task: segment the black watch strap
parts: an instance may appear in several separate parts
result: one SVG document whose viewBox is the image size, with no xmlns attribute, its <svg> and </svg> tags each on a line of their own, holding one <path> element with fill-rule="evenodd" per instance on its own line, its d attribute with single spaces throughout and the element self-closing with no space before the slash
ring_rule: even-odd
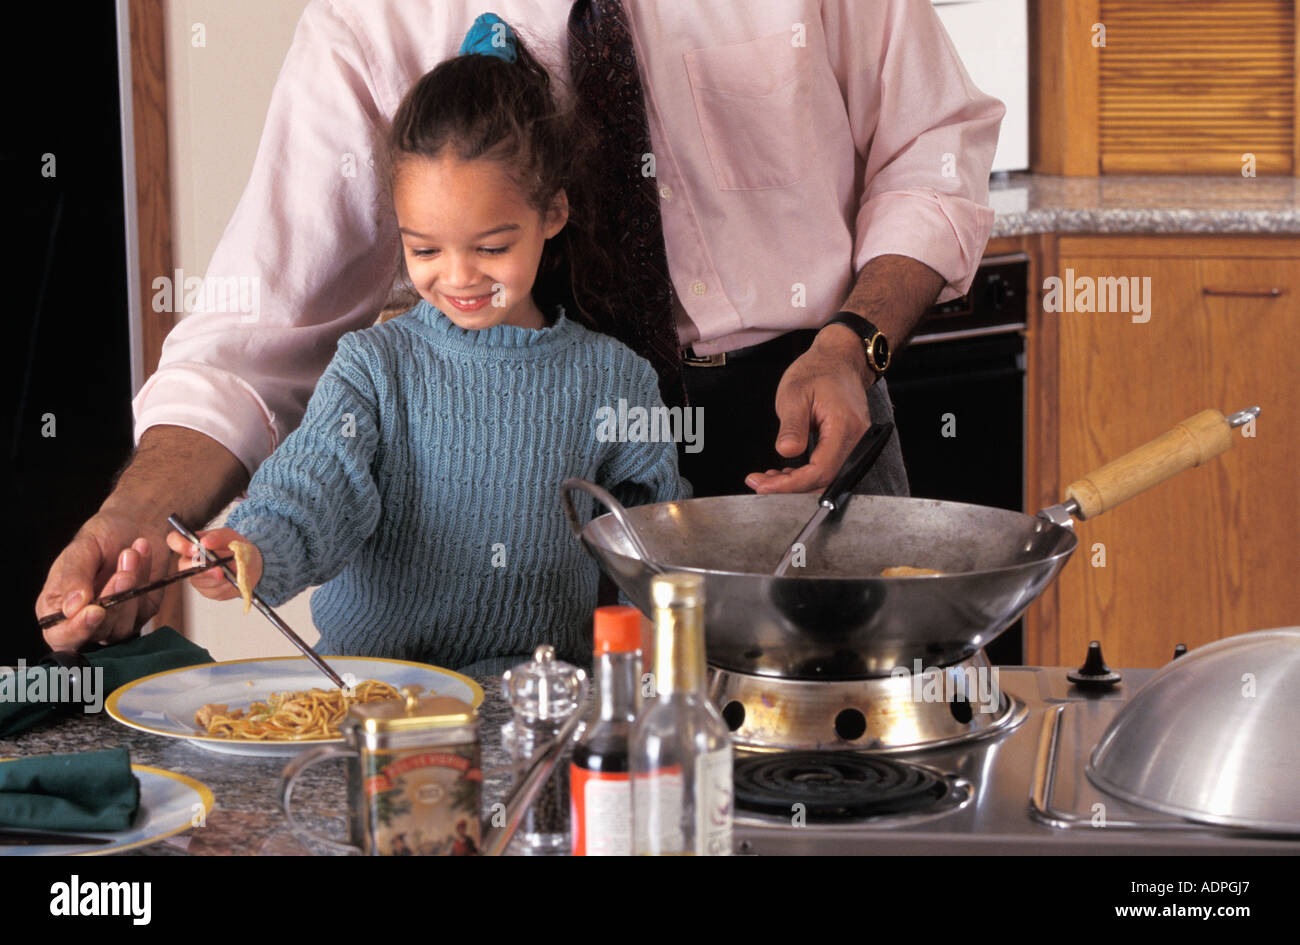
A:
<svg viewBox="0 0 1300 945">
<path fill-rule="evenodd" d="M 828 321 L 827 325 L 840 324 L 850 329 L 863 340 L 868 364 L 878 376 L 883 376 L 892 356 L 889 343 L 885 335 L 871 321 L 855 313 L 842 311 Z"/>
</svg>

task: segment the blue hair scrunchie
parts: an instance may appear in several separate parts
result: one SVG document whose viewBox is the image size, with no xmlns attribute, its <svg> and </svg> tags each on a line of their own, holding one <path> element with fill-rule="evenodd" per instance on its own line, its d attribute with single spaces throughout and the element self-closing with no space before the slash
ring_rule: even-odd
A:
<svg viewBox="0 0 1300 945">
<path fill-rule="evenodd" d="M 509 25 L 494 13 L 485 13 L 476 18 L 466 35 L 459 51 L 459 55 L 476 54 L 498 57 L 510 63 L 517 62 L 517 50 L 515 34 Z"/>
</svg>

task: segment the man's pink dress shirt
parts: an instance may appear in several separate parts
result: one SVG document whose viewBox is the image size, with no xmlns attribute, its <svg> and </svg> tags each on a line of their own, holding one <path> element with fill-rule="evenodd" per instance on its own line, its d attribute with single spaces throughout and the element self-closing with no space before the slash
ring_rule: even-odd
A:
<svg viewBox="0 0 1300 945">
<path fill-rule="evenodd" d="M 792 329 L 821 327 L 840 307 L 861 267 L 880 254 L 900 254 L 924 262 L 947 280 L 940 301 L 967 291 L 992 228 L 987 180 L 1005 107 L 973 86 L 928 0 L 625 0 L 644 85 L 671 278 L 684 309 L 676 313 L 681 341 L 706 354 L 752 345 Z M 315 0 L 305 9 L 275 87 L 250 180 L 211 259 L 206 280 L 257 280 L 256 305 L 216 304 L 182 318 L 166 340 L 159 369 L 134 399 L 136 439 L 149 425 L 170 424 L 199 430 L 227 446 L 252 472 L 300 421 L 308 400 L 341 335 L 373 324 L 396 272 L 400 241 L 379 158 L 384 135 L 405 91 L 424 73 L 456 53 L 473 18 L 489 9 L 506 19 L 567 92 L 567 0 Z"/>
</svg>

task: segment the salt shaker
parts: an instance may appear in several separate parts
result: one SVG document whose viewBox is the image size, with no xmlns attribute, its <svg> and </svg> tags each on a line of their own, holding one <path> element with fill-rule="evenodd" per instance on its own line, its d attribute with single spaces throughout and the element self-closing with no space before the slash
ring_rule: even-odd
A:
<svg viewBox="0 0 1300 945">
<path fill-rule="evenodd" d="M 555 739 L 566 721 L 581 708 L 580 702 L 586 676 L 584 671 L 556 658 L 553 646 L 541 645 L 536 649 L 532 660 L 506 671 L 502 679 L 503 693 L 513 710 L 513 719 L 502 728 L 503 746 L 509 755 L 517 778 L 538 750 Z M 557 764 L 549 780 L 536 797 L 511 845 L 511 851 L 528 855 L 559 855 L 569 852 L 569 793 L 567 764 Z"/>
</svg>

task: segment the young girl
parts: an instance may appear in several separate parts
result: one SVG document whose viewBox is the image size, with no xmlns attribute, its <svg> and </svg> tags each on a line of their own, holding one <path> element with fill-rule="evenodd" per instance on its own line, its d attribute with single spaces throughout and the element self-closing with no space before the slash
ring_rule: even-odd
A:
<svg viewBox="0 0 1300 945">
<path fill-rule="evenodd" d="M 424 76 L 407 95 L 395 116 L 388 144 L 393 197 L 410 285 L 420 299 L 407 314 L 344 337 L 308 404 L 304 419 L 257 471 L 226 527 L 202 533 L 202 545 L 224 555 L 236 539 L 254 544 L 250 577 L 267 602 L 276 606 L 313 584 L 323 584 L 310 601 L 322 653 L 405 658 L 476 672 L 500 671 L 549 642 L 569 661 L 589 661 L 598 570 L 569 531 L 559 502 L 558 483 L 574 475 L 601 483 L 627 505 L 684 497 L 674 443 L 606 442 L 597 436 L 599 408 L 662 405 L 651 365 L 620 343 L 583 327 L 582 285 L 570 275 L 609 261 L 587 242 L 576 127 L 554 104 L 548 75 L 501 20 L 489 14 L 477 19 L 458 55 Z M 231 599 L 237 592 L 213 568 L 192 581 L 210 599 Z M 195 553 L 191 543 L 173 533 L 168 545 L 183 556 Z"/>
</svg>

